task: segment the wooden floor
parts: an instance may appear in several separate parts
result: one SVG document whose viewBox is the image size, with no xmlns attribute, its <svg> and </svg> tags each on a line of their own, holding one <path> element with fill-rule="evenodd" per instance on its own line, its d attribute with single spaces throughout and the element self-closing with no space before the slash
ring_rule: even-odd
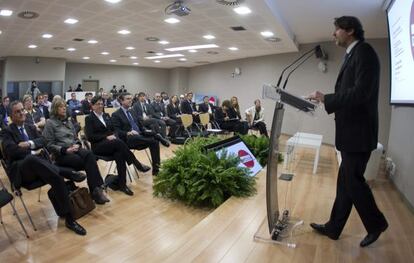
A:
<svg viewBox="0 0 414 263">
<path fill-rule="evenodd" d="M 378 204 L 388 220 L 390 227 L 370 248 L 359 248 L 359 242 L 367 233 L 354 209 L 339 241 L 334 241 L 313 232 L 309 226 L 309 222 L 325 222 L 328 218 L 335 194 L 337 166 L 334 148 L 324 145 L 321 149 L 321 155 L 317 175 L 312 175 L 314 153 L 310 150 L 301 150 L 296 153 L 294 168 L 296 176 L 290 184 L 282 182 L 279 185 L 279 203 L 282 210 L 285 206 L 285 193 L 288 186 L 290 190 L 286 204 L 293 216 L 304 219 L 305 225 L 298 230 L 296 236 L 297 248 L 293 249 L 282 246 L 253 241 L 253 237 L 266 216 L 265 199 L 265 171 L 258 174 L 258 194 L 250 198 L 231 198 L 215 210 L 205 210 L 190 208 L 179 203 L 152 197 L 152 177 L 148 174 L 140 175 L 140 179 L 130 185 L 135 194 L 132 198 L 117 192 L 109 191 L 111 203 L 99 207 L 79 221 L 88 231 L 87 237 L 77 236 L 65 228 L 62 220 L 58 219 L 46 195 L 46 188 L 42 193 L 41 202 L 37 203 L 37 191 L 23 193 L 38 229 L 35 233 L 31 227 L 17 199 L 16 203 L 30 236 L 29 241 L 25 238 L 16 220 L 11 214 L 10 205 L 2 209 L 4 224 L 0 229 L 0 262 L 191 262 L 414 262 L 414 216 L 403 202 L 392 184 L 381 173 L 372 188 Z M 173 146 L 168 149 L 162 148 L 163 159 L 173 156 Z M 138 159 L 149 162 L 141 151 Z M 5 182 L 3 171 L 0 176 Z"/>
</svg>

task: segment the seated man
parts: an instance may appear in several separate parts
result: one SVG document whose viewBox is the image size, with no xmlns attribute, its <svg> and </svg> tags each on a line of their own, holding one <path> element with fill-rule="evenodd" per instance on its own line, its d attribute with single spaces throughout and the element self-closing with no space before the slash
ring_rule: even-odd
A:
<svg viewBox="0 0 414 263">
<path fill-rule="evenodd" d="M 155 118 L 154 115 L 154 111 L 151 105 L 147 103 L 146 96 L 144 92 L 139 92 L 138 95 L 138 100 L 134 105 L 132 110 L 135 114 L 137 116 L 138 120 L 143 126 L 156 132 L 156 133 L 160 133 L 165 139 L 166 137 L 166 124 L 163 120 Z"/>
<path fill-rule="evenodd" d="M 109 96 L 107 92 L 102 92 L 102 98 L 103 104 L 105 108 L 110 107 L 112 108 L 113 107 L 112 102 L 112 101 Z"/>
<path fill-rule="evenodd" d="M 103 101 L 101 97 L 95 95 L 91 101 L 93 111 L 86 117 L 85 124 L 85 134 L 88 140 L 91 142 L 92 150 L 95 154 L 103 156 L 113 156 L 117 165 L 118 175 L 118 189 L 128 195 L 133 195 L 133 193 L 126 184 L 126 172 L 127 170 L 126 163 L 133 164 L 140 171 L 145 172 L 151 169 L 150 167 L 143 165 L 136 159 L 134 155 L 129 149 L 125 142 L 117 138 L 114 133 L 114 128 L 110 119 L 109 115 L 103 112 Z"/>
<path fill-rule="evenodd" d="M 8 126 L 9 122 L 10 110 L 9 104 L 10 102 L 10 98 L 7 96 L 5 96 L 2 101 L 2 103 L 0 106 L 0 119 L 1 123 L 0 127 L 3 128 L 7 126 Z"/>
<path fill-rule="evenodd" d="M 25 124 L 33 125 L 34 126 L 40 131 L 42 130 L 45 124 L 46 120 L 41 111 L 37 110 L 33 107 L 33 103 L 31 95 L 24 95 L 23 99 L 23 103 L 26 116 Z"/>
<path fill-rule="evenodd" d="M 37 110 L 40 111 L 44 118 L 47 119 L 51 116 L 49 116 L 49 111 L 48 106 L 44 105 L 44 101 L 43 94 L 39 94 L 36 99 L 37 104 L 36 107 Z"/>
<path fill-rule="evenodd" d="M 41 148 L 45 145 L 45 141 L 39 134 L 36 128 L 31 125 L 25 124 L 25 116 L 22 103 L 18 101 L 11 102 L 11 114 L 12 124 L 2 131 L 3 141 L 3 148 L 7 158 L 10 180 L 14 187 L 18 189 L 23 185 L 29 184 L 35 180 L 40 179 L 51 186 L 56 194 L 56 199 L 59 203 L 65 218 L 65 226 L 79 235 L 86 235 L 86 230 L 74 220 L 70 212 L 70 205 L 68 189 L 63 179 L 59 174 L 61 169 L 54 165 L 47 160 L 33 154 L 32 151 Z"/>
<path fill-rule="evenodd" d="M 76 93 L 72 92 L 74 93 L 71 93 L 71 99 L 68 100 L 67 103 L 69 110 L 69 111 L 71 114 L 71 116 L 74 116 L 79 114 L 80 112 L 81 114 L 81 108 L 82 104 L 81 103 L 76 97 Z"/>
<path fill-rule="evenodd" d="M 84 115 L 88 115 L 91 111 L 91 106 L 90 101 L 92 97 L 92 93 L 88 92 L 86 93 L 85 94 L 85 99 L 81 101 L 81 111 Z"/>
<path fill-rule="evenodd" d="M 232 108 L 231 103 L 229 100 L 225 100 L 222 102 L 222 106 L 221 108 L 217 108 L 215 112 L 215 119 L 219 125 L 221 129 L 222 129 L 239 133 L 244 135 L 248 133 L 248 123 L 239 119 L 237 114 L 235 110 Z"/>
<path fill-rule="evenodd" d="M 66 103 L 63 99 L 55 98 L 52 103 L 51 118 L 47 120 L 46 124 L 43 131 L 43 136 L 45 137 L 49 151 L 54 155 L 57 165 L 64 167 L 70 167 L 77 171 L 82 170 L 86 171 L 88 187 L 92 197 L 97 204 L 104 204 L 110 200 L 103 194 L 103 185 L 104 183 L 98 168 L 95 155 L 90 151 L 82 148 L 81 143 L 76 135 L 75 129 L 72 122 L 68 120 L 66 112 Z"/>
<path fill-rule="evenodd" d="M 197 112 L 195 105 L 192 101 L 193 95 L 193 93 L 192 92 L 188 92 L 186 98 L 183 99 L 180 105 L 182 114 L 189 114 L 193 115 L 193 121 L 196 123 L 200 123 L 199 112 Z"/>
<path fill-rule="evenodd" d="M 254 102 L 255 105 L 249 108 L 245 111 L 246 117 L 247 122 L 249 123 L 249 127 L 258 129 L 262 135 L 268 137 L 268 134 L 265 122 L 264 121 L 264 109 L 261 105 L 261 101 L 257 98 Z"/>
<path fill-rule="evenodd" d="M 162 98 L 160 93 L 156 93 L 155 95 L 155 99 L 152 103 L 151 105 L 153 110 L 153 114 L 152 115 L 155 119 L 162 120 L 166 125 L 170 126 L 169 137 L 175 137 L 175 135 L 177 128 L 177 122 L 167 116 L 165 104 L 163 103 Z"/>
<path fill-rule="evenodd" d="M 137 121 L 138 119 L 134 112 L 132 112 L 128 109 L 131 107 L 132 97 L 130 93 L 124 93 L 119 96 L 119 100 L 122 106 L 118 110 L 113 113 L 111 118 L 117 137 L 124 141 L 130 149 L 134 149 L 141 150 L 146 148 L 150 148 L 152 163 L 152 174 L 157 175 L 159 171 L 160 161 L 160 151 L 159 142 L 168 147 L 170 143 L 162 137 L 159 133 L 145 130 L 143 126 Z"/>
</svg>

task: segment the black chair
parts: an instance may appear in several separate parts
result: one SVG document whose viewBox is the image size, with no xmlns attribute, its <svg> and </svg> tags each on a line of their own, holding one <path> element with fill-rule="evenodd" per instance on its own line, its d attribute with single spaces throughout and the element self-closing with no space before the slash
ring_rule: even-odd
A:
<svg viewBox="0 0 414 263">
<path fill-rule="evenodd" d="M 8 192 L 3 183 L 1 179 L 0 180 L 0 222 L 3 226 L 2 211 L 2 207 L 6 206 L 4 205 L 10 204 L 12 208 L 13 212 L 13 213 L 16 217 L 21 227 L 27 238 L 29 238 L 29 236 L 20 218 L 19 214 L 18 214 L 12 201 L 13 199 L 13 195 Z"/>
</svg>

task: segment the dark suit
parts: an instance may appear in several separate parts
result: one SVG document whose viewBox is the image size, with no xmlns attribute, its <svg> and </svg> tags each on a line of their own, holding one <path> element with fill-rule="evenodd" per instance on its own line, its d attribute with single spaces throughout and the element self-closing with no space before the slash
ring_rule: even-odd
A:
<svg viewBox="0 0 414 263">
<path fill-rule="evenodd" d="M 169 133 L 170 137 L 175 137 L 175 135 L 177 128 L 177 122 L 174 120 L 168 117 L 166 111 L 164 103 L 160 102 L 153 101 L 151 105 L 152 107 L 153 113 L 153 117 L 156 119 L 164 121 L 166 125 L 170 126 L 170 131 Z"/>
<path fill-rule="evenodd" d="M 41 113 L 45 119 L 49 119 L 50 116 L 49 111 L 47 106 L 42 105 L 38 105 L 36 108 L 37 110 L 41 112 Z"/>
<path fill-rule="evenodd" d="M 181 112 L 184 114 L 192 114 L 193 116 L 193 121 L 196 123 L 200 123 L 200 119 L 198 115 L 193 113 L 197 112 L 196 109 L 195 104 L 187 99 L 186 99 L 182 101 L 180 106 L 181 108 Z"/>
<path fill-rule="evenodd" d="M 11 112 L 9 107 L 4 107 L 4 105 L 0 105 L 0 114 L 1 124 L 1 128 L 3 128 L 7 126 L 9 124 L 8 121 L 7 117 L 9 117 Z"/>
<path fill-rule="evenodd" d="M 160 162 L 160 150 L 159 141 L 155 140 L 153 136 L 147 136 L 143 134 L 144 128 L 141 123 L 138 122 L 138 118 L 134 112 L 130 111 L 135 123 L 139 127 L 140 131 L 140 135 L 127 135 L 132 129 L 131 125 L 121 106 L 117 111 L 112 114 L 111 120 L 118 138 L 122 140 L 127 144 L 129 148 L 134 149 L 141 150 L 146 148 L 150 149 L 153 170 L 153 174 L 158 173 Z"/>
<path fill-rule="evenodd" d="M 167 116 L 171 119 L 175 120 L 177 123 L 181 123 L 181 119 L 180 119 L 179 115 L 181 115 L 180 107 L 177 105 L 175 105 L 171 103 L 167 105 Z"/>
<path fill-rule="evenodd" d="M 63 178 L 59 174 L 60 172 L 60 168 L 54 165 L 47 160 L 31 154 L 31 149 L 25 149 L 17 145 L 25 140 L 17 125 L 13 123 L 2 132 L 3 141 L 2 142 L 4 151 L 6 155 L 6 161 L 8 164 L 8 175 L 13 185 L 16 189 L 29 184 L 36 180 L 41 180 L 50 185 L 56 194 L 56 199 L 62 210 L 62 214 L 65 215 L 70 213 L 70 206 L 68 194 L 68 190 Z M 44 138 L 39 135 L 35 126 L 27 125 L 25 123 L 24 128 L 28 137 L 34 144 L 34 149 L 38 149 L 45 146 Z"/>
<path fill-rule="evenodd" d="M 25 124 L 32 125 L 34 125 L 42 120 L 40 119 L 45 117 L 44 116 L 42 112 L 38 109 L 34 107 L 32 112 L 28 112 L 26 113 L 26 117 Z"/>
<path fill-rule="evenodd" d="M 337 149 L 341 151 L 342 161 L 338 174 L 337 193 L 330 219 L 326 226 L 328 231 L 339 236 L 354 205 L 359 214 L 366 229 L 370 233 L 381 231 L 386 224 L 386 220 L 383 214 L 379 211 L 371 191 L 364 178 L 364 173 L 372 150 L 377 147 L 378 133 L 378 101 L 380 70 L 379 60 L 373 48 L 367 43 L 360 41 L 352 49 L 348 57 L 344 62 L 338 76 L 335 88 L 335 93 L 325 95 L 325 108 L 328 114 L 335 113 L 336 136 L 335 142 Z"/>
<path fill-rule="evenodd" d="M 87 100 L 82 100 L 81 103 L 81 112 L 85 115 L 89 114 L 91 111 L 91 105 L 89 101 Z"/>
<path fill-rule="evenodd" d="M 222 108 L 217 108 L 215 111 L 215 119 L 219 125 L 221 129 L 222 129 L 239 133 L 244 135 L 248 133 L 248 123 L 244 121 L 241 121 L 238 119 L 236 111 L 232 108 L 229 108 L 226 113 L 224 112 Z M 229 120 L 225 120 L 225 117 L 229 117 Z"/>
<path fill-rule="evenodd" d="M 151 104 L 145 103 L 141 104 L 140 100 L 134 104 L 132 111 L 134 112 L 137 117 L 139 122 L 144 126 L 156 132 L 156 133 L 160 133 L 163 137 L 166 137 L 166 124 L 163 120 L 155 118 L 155 113 L 153 108 Z M 149 118 L 145 119 L 144 118 L 144 114 Z"/>
</svg>

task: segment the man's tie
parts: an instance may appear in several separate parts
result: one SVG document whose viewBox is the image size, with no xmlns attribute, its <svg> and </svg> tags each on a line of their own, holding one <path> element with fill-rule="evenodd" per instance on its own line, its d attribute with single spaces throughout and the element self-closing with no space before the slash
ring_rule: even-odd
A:
<svg viewBox="0 0 414 263">
<path fill-rule="evenodd" d="M 147 114 L 145 103 L 141 105 L 143 106 L 142 107 L 145 114 Z"/>
<path fill-rule="evenodd" d="M 24 141 L 29 141 L 29 138 L 27 134 L 25 133 L 24 128 L 25 127 L 20 127 L 19 129 Z"/>
<path fill-rule="evenodd" d="M 342 71 L 348 61 L 348 60 L 350 56 L 350 54 L 346 52 L 344 56 L 343 63 L 341 67 L 340 72 Z"/>
<path fill-rule="evenodd" d="M 130 124 L 133 130 L 138 131 L 136 132 L 140 133 L 140 129 L 139 128 L 133 119 L 131 114 L 127 109 L 126 113 L 127 111 L 127 116 Z"/>
</svg>

